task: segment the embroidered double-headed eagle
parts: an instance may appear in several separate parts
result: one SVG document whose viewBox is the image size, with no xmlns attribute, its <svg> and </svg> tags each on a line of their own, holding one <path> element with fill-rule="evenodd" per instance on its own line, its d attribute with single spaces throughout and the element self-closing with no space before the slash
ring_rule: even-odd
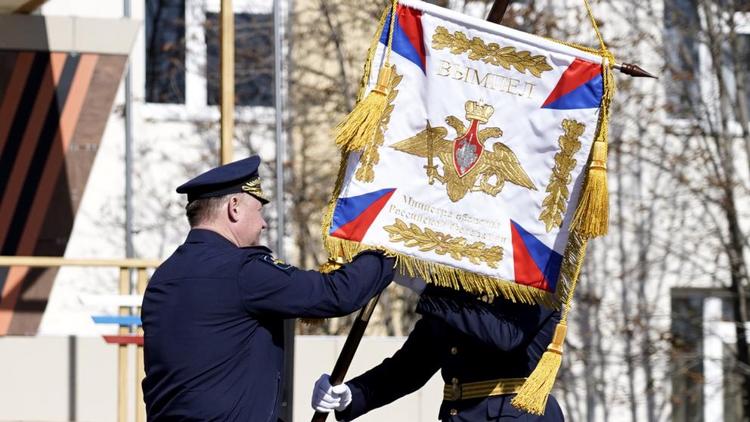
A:
<svg viewBox="0 0 750 422">
<path fill-rule="evenodd" d="M 427 159 L 426 172 L 429 184 L 433 184 L 435 180 L 446 185 L 448 196 L 453 202 L 457 202 L 469 192 L 483 192 L 494 197 L 501 192 L 506 182 L 533 190 L 537 189 L 521 165 L 513 151 L 506 145 L 498 141 L 493 144 L 491 151 L 484 146 L 486 140 L 503 136 L 503 131 L 497 127 L 488 127 L 478 131 L 479 124 L 486 124 L 494 111 L 494 107 L 473 101 L 465 102 L 466 118 L 469 122 L 468 128 L 456 116 L 448 116 L 444 121 L 457 132 L 457 136 L 453 141 L 446 139 L 448 132 L 446 127 L 433 127 L 427 122 L 426 128 L 414 136 L 391 145 L 395 150 Z M 433 161 L 436 156 L 442 162 L 443 174 L 439 174 L 438 168 Z"/>
</svg>

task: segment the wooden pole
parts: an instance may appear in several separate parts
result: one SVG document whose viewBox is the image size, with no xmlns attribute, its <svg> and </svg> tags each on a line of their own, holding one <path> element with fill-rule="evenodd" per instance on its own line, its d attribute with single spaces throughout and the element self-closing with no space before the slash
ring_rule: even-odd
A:
<svg viewBox="0 0 750 422">
<path fill-rule="evenodd" d="M 343 382 L 365 330 L 369 322 L 371 316 L 377 304 L 380 294 L 371 299 L 365 307 L 363 307 L 353 324 L 350 332 L 347 338 L 329 379 L 332 385 L 339 385 Z M 312 418 L 312 422 L 324 422 L 329 414 L 316 411 Z"/>
<path fill-rule="evenodd" d="M 500 24 L 503 18 L 509 4 L 511 0 L 496 0 L 493 5 L 488 15 L 486 20 L 493 23 Z"/>
<path fill-rule="evenodd" d="M 118 422 L 127 422 L 127 403 L 128 399 L 127 388 L 128 381 L 127 372 L 128 361 L 127 350 L 127 345 L 123 344 L 118 346 Z M 119 281 L 119 295 L 125 295 L 129 294 L 130 284 L 130 268 L 121 267 Z M 129 309 L 123 306 L 119 306 L 119 315 L 124 316 L 129 314 Z M 119 335 L 128 335 L 128 327 L 121 326 L 118 330 Z"/>
<path fill-rule="evenodd" d="M 146 415 L 145 404 L 143 396 L 142 383 L 145 377 L 144 358 L 144 350 L 142 345 L 138 345 L 136 351 L 136 363 L 135 367 L 136 373 L 136 383 L 135 387 L 136 391 L 136 404 L 135 408 L 136 414 L 136 422 L 144 422 L 146 419 Z M 145 292 L 148 278 L 146 268 L 137 268 L 137 288 L 136 293 L 142 296 Z M 143 337 L 143 329 L 142 326 L 138 328 L 138 335 Z"/>
<path fill-rule="evenodd" d="M 220 102 L 221 124 L 220 164 L 225 164 L 231 162 L 233 154 L 234 110 L 235 95 L 234 68 L 235 64 L 234 45 L 234 15 L 232 5 L 232 0 L 221 0 L 220 21 L 220 74 L 221 72 L 220 89 L 221 95 Z"/>
</svg>

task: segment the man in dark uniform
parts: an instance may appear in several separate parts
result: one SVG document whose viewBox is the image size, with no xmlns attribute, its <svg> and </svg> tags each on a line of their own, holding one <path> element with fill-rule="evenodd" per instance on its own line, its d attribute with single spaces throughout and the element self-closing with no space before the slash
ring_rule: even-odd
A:
<svg viewBox="0 0 750 422">
<path fill-rule="evenodd" d="M 564 421 L 563 414 L 554 397 L 550 395 L 543 417 L 517 410 L 510 402 L 518 388 L 533 370 L 550 342 L 560 316 L 559 312 L 547 310 L 541 307 L 521 304 L 498 298 L 489 304 L 467 295 L 428 285 L 416 309 L 422 316 L 401 349 L 381 364 L 342 385 L 331 387 L 327 376 L 323 375 L 316 383 L 313 394 L 313 408 L 319 411 L 336 411 L 337 420 L 350 420 L 420 389 L 439 368 L 445 384 L 443 401 L 438 416 L 442 421 L 551 421 Z"/>
<path fill-rule="evenodd" d="M 392 279 L 394 260 L 376 252 L 362 252 L 349 264 L 329 274 L 301 270 L 275 260 L 268 248 L 258 245 L 261 233 L 266 227 L 261 210 L 266 201 L 261 189 L 257 171 L 260 159 L 255 156 L 207 171 L 176 189 L 189 197 L 186 212 L 191 228 L 186 240 L 156 271 L 150 281 L 144 297 L 142 314 L 145 342 L 145 362 L 146 376 L 142 384 L 149 421 L 277 421 L 283 364 L 283 321 L 288 318 L 305 317 L 314 318 L 342 316 L 353 312 L 386 287 Z"/>
</svg>

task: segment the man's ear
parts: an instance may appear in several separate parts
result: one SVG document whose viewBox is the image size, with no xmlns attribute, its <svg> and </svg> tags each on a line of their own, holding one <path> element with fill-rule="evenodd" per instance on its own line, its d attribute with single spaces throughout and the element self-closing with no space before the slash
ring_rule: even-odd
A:
<svg viewBox="0 0 750 422">
<path fill-rule="evenodd" d="M 239 198 L 233 195 L 229 199 L 227 202 L 227 211 L 230 221 L 235 222 L 239 220 L 240 212 L 239 205 Z"/>
</svg>

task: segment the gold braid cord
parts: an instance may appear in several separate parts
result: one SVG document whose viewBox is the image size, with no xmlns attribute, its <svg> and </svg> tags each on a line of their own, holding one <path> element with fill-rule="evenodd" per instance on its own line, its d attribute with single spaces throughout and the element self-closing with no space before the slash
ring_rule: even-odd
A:
<svg viewBox="0 0 750 422">
<path fill-rule="evenodd" d="M 417 247 L 421 252 L 433 251 L 440 256 L 448 254 L 455 260 L 466 258 L 472 263 L 478 265 L 485 261 L 490 268 L 496 268 L 503 255 L 503 249 L 499 246 L 488 247 L 482 242 L 467 243 L 466 239 L 462 237 L 456 237 L 426 228 L 422 229 L 414 224 L 408 224 L 397 218 L 393 225 L 385 226 L 384 230 L 389 233 L 390 241 L 395 242 L 402 242 L 408 247 Z"/>
<path fill-rule="evenodd" d="M 529 51 L 517 51 L 515 47 L 502 47 L 496 43 L 485 44 L 483 40 L 477 37 L 470 39 L 462 32 L 458 31 L 452 34 L 444 27 L 438 26 L 432 38 L 432 47 L 437 50 L 449 48 L 452 54 L 458 55 L 467 52 L 469 59 L 503 67 L 508 70 L 514 69 L 522 74 L 527 71 L 535 77 L 540 78 L 543 72 L 552 70 L 545 56 L 541 55 L 532 56 Z"/>
<path fill-rule="evenodd" d="M 396 88 L 404 77 L 396 73 L 396 69 L 394 64 L 388 88 L 387 100 L 388 104 L 384 112 L 377 131 L 376 132 L 373 141 L 366 146 L 359 160 L 360 165 L 355 174 L 355 178 L 360 181 L 368 183 L 374 180 L 374 167 L 379 161 L 380 156 L 378 150 L 384 144 L 384 135 L 392 113 L 395 107 L 393 103 L 399 92 Z"/>
<path fill-rule="evenodd" d="M 557 139 L 561 149 L 555 156 L 555 166 L 550 177 L 550 181 L 546 189 L 547 195 L 542 204 L 542 211 L 539 220 L 545 223 L 547 232 L 561 225 L 567 201 L 570 193 L 568 187 L 572 179 L 571 174 L 577 163 L 573 156 L 582 147 L 579 138 L 585 130 L 585 125 L 571 119 L 566 119 L 561 123 L 565 133 Z"/>
</svg>

